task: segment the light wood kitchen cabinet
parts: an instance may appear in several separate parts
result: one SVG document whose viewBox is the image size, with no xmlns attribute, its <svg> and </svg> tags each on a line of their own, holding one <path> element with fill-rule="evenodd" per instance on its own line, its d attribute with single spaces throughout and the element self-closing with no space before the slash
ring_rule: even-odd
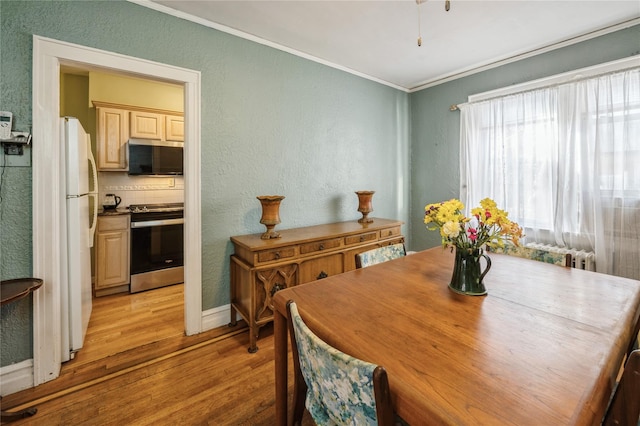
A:
<svg viewBox="0 0 640 426">
<path fill-rule="evenodd" d="M 235 324 L 238 313 L 250 327 L 249 342 L 249 352 L 254 352 L 258 349 L 256 344 L 260 328 L 273 320 L 273 309 L 272 298 L 276 292 L 282 289 L 328 277 L 355 269 L 355 254 L 386 245 L 404 242 L 401 227 L 403 222 L 395 220 L 375 218 L 372 223 L 360 224 L 357 220 L 285 230 L 279 230 L 281 238 L 265 240 L 261 239 L 262 233 L 230 237 L 235 249 L 230 259 L 231 324 Z"/>
<path fill-rule="evenodd" d="M 130 114 L 130 138 L 153 139 L 167 141 L 173 141 L 184 142 L 184 119 L 182 116 L 162 114 L 158 113 L 139 111 L 132 111 Z"/>
<path fill-rule="evenodd" d="M 96 296 L 100 296 L 128 290 L 128 286 L 130 279 L 130 215 L 124 213 L 123 215 L 103 216 L 98 216 L 96 240 L 96 277 L 95 288 Z"/>
<path fill-rule="evenodd" d="M 167 141 L 173 141 L 184 142 L 184 118 L 181 116 L 165 115 L 165 136 Z"/>
<path fill-rule="evenodd" d="M 97 169 L 103 171 L 124 171 L 128 170 L 126 145 L 128 138 L 128 112 L 124 110 L 120 109 L 105 107 L 96 107 L 97 115 L 97 135 L 96 139 L 97 159 Z"/>
<path fill-rule="evenodd" d="M 136 111 L 132 111 L 130 114 L 130 138 L 136 138 L 149 139 L 164 140 L 165 115 L 150 112 Z"/>
<path fill-rule="evenodd" d="M 130 138 L 180 142 L 184 142 L 184 118 L 180 112 L 115 104 L 106 102 L 93 101 L 97 114 L 97 133 L 96 137 L 97 151 L 97 166 L 99 171 L 128 171 L 128 156 L 127 143 Z"/>
</svg>

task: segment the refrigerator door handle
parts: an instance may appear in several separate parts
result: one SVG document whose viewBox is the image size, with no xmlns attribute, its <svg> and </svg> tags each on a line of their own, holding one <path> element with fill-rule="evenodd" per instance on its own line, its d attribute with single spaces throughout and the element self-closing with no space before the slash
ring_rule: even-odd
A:
<svg viewBox="0 0 640 426">
<path fill-rule="evenodd" d="M 97 224 L 98 206 L 98 193 L 90 193 L 89 195 L 93 200 L 93 211 L 91 224 L 90 226 L 88 238 L 89 238 L 88 245 L 89 247 L 93 247 L 94 243 L 94 238 Z"/>
<path fill-rule="evenodd" d="M 94 241 L 94 237 L 97 224 L 98 202 L 97 175 L 97 169 L 95 159 L 92 152 L 91 145 L 91 138 L 89 134 L 87 134 L 87 154 L 90 165 L 93 180 L 89 195 L 93 198 L 93 210 L 92 219 L 89 232 L 89 241 L 88 243 L 89 247 L 93 247 Z"/>
<path fill-rule="evenodd" d="M 95 159 L 92 152 L 91 145 L 91 138 L 89 134 L 87 134 L 87 153 L 88 159 L 91 165 L 91 170 L 93 182 L 92 188 L 88 191 L 91 193 L 96 193 L 96 195 L 98 191 L 97 186 L 98 179 L 97 178 L 97 169 Z"/>
</svg>

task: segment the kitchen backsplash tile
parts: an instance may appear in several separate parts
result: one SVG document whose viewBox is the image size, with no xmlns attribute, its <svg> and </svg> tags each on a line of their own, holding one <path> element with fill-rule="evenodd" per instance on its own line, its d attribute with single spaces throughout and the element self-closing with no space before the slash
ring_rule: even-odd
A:
<svg viewBox="0 0 640 426">
<path fill-rule="evenodd" d="M 167 203 L 184 202 L 184 176 L 171 177 L 167 176 L 158 177 L 142 176 L 130 176 L 126 173 L 108 172 L 98 172 L 98 198 L 100 205 L 106 194 L 117 194 L 122 200 L 120 206 L 125 207 L 134 204 Z"/>
</svg>

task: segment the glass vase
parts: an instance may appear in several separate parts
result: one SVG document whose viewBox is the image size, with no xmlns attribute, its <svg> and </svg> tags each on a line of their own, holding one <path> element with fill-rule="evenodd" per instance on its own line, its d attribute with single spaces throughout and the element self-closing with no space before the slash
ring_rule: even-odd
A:
<svg viewBox="0 0 640 426">
<path fill-rule="evenodd" d="M 488 294 L 483 283 L 483 279 L 491 267 L 491 261 L 489 257 L 485 255 L 483 249 L 464 249 L 456 247 L 455 260 L 452 278 L 449 287 L 454 292 L 465 295 L 479 296 Z M 483 257 L 486 262 L 486 267 L 482 270 L 480 261 Z"/>
</svg>

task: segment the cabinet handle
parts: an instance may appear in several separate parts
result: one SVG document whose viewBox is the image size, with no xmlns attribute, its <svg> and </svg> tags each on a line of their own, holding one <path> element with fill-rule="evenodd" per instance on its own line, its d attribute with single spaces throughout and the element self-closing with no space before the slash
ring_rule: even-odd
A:
<svg viewBox="0 0 640 426">
<path fill-rule="evenodd" d="M 320 244 L 319 246 L 319 250 L 324 250 L 325 247 L 324 244 Z"/>
<path fill-rule="evenodd" d="M 362 242 L 366 239 L 365 238 L 362 234 L 359 239 L 361 243 Z"/>
<path fill-rule="evenodd" d="M 279 259 L 280 258 L 280 254 L 279 252 L 275 252 L 274 255 L 275 259 Z"/>
<path fill-rule="evenodd" d="M 286 288 L 286 284 L 280 283 L 275 283 L 270 292 L 271 297 L 272 297 L 276 294 L 275 293 L 281 290 Z"/>
</svg>

